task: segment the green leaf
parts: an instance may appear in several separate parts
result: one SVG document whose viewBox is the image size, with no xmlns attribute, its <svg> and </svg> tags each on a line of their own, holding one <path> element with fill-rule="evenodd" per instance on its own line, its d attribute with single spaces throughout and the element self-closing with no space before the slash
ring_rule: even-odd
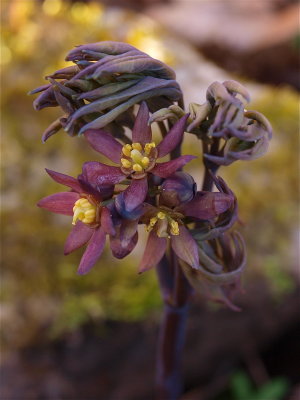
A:
<svg viewBox="0 0 300 400">
<path fill-rule="evenodd" d="M 252 384 L 249 378 L 244 372 L 240 371 L 234 374 L 231 381 L 231 388 L 234 399 L 239 400 L 250 400 L 250 398 L 254 400 L 253 393 L 253 389 Z"/>
<path fill-rule="evenodd" d="M 259 389 L 253 400 L 282 400 L 284 396 L 287 392 L 289 387 L 289 385 L 288 381 L 284 378 L 276 378 L 259 388 Z"/>
</svg>

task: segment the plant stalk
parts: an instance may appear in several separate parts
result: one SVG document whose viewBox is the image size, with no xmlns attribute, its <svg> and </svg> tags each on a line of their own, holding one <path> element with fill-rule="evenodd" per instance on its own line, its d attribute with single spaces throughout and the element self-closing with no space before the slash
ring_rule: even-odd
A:
<svg viewBox="0 0 300 400">
<path fill-rule="evenodd" d="M 191 292 L 191 288 L 184 275 L 178 262 L 178 258 L 171 249 L 171 263 L 165 257 L 157 267 L 157 271 L 164 303 L 163 315 L 160 330 L 157 353 L 156 378 L 156 391 L 157 395 L 156 400 L 177 400 L 182 393 L 183 385 L 181 367 L 185 336 L 185 329 L 188 311 L 188 303 Z M 169 272 L 172 267 L 172 273 Z"/>
</svg>

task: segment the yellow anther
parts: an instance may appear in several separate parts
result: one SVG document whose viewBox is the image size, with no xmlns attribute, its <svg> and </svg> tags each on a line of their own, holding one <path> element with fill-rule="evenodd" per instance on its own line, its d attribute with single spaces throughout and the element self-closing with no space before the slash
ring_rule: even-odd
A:
<svg viewBox="0 0 300 400">
<path fill-rule="evenodd" d="M 158 212 L 157 214 L 157 218 L 161 219 L 165 219 L 166 215 L 164 212 Z"/>
<path fill-rule="evenodd" d="M 87 209 L 89 210 L 85 211 L 85 217 L 95 217 L 96 213 L 95 209 Z"/>
<path fill-rule="evenodd" d="M 121 163 L 124 168 L 131 168 L 132 164 L 130 161 L 124 158 L 121 158 Z"/>
<path fill-rule="evenodd" d="M 170 224 L 171 228 L 170 229 L 170 233 L 173 235 L 179 235 L 179 227 L 178 222 L 174 221 L 176 220 L 171 220 L 169 224 Z"/>
<path fill-rule="evenodd" d="M 156 217 L 152 217 L 150 220 L 149 224 L 146 227 L 146 231 L 149 232 L 152 230 L 158 219 Z"/>
<path fill-rule="evenodd" d="M 142 172 L 143 170 L 142 166 L 136 163 L 136 165 L 135 163 L 132 167 L 132 169 L 137 172 Z"/>
<path fill-rule="evenodd" d="M 85 198 L 81 198 L 80 200 L 79 198 L 79 205 L 82 207 L 89 207 L 90 205 L 89 201 Z"/>
<path fill-rule="evenodd" d="M 94 220 L 94 216 L 88 217 L 87 216 L 81 221 L 84 223 L 88 224 L 93 222 Z"/>
<path fill-rule="evenodd" d="M 144 147 L 144 150 L 147 155 L 149 155 L 153 147 L 154 149 L 156 146 L 154 142 L 150 142 L 152 143 L 146 143 Z"/>
<path fill-rule="evenodd" d="M 148 157 L 143 157 L 141 161 L 142 166 L 145 168 L 147 168 L 149 165 L 150 161 Z"/>
<path fill-rule="evenodd" d="M 142 147 L 140 143 L 132 143 L 132 148 L 141 152 L 142 151 Z"/>
<path fill-rule="evenodd" d="M 152 217 L 150 220 L 149 226 L 152 227 L 155 225 L 158 219 L 156 217 Z"/>
<path fill-rule="evenodd" d="M 72 224 L 75 225 L 77 221 L 78 220 L 79 220 L 85 223 L 89 224 L 95 221 L 96 217 L 96 207 L 95 205 L 90 203 L 87 199 L 83 198 L 79 198 L 75 203 L 73 209 L 74 214 L 73 215 L 73 219 Z"/>
<path fill-rule="evenodd" d="M 132 146 L 129 144 L 127 144 L 123 146 L 122 149 L 123 154 L 127 156 L 128 157 L 132 156 L 131 155 L 130 153 L 132 149 Z"/>
</svg>

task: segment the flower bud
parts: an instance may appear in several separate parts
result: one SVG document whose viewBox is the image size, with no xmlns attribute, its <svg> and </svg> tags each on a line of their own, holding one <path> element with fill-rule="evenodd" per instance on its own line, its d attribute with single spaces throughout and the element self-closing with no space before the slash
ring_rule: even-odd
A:
<svg viewBox="0 0 300 400">
<path fill-rule="evenodd" d="M 153 113 L 149 120 L 149 124 L 155 122 L 164 121 L 162 120 L 170 119 L 170 120 L 173 124 L 181 118 L 186 114 L 184 110 L 180 107 L 176 105 L 172 105 L 167 108 L 162 108 L 159 110 Z"/>
<path fill-rule="evenodd" d="M 198 269 L 192 269 L 186 264 L 182 263 L 182 267 L 185 274 L 192 287 L 199 293 L 210 300 L 224 304 L 236 312 L 241 309 L 232 303 L 232 297 L 234 293 L 240 287 L 240 278 L 246 263 L 245 244 L 241 235 L 237 232 L 223 234 L 213 241 L 207 241 L 199 243 L 199 258 L 200 264 Z"/>
<path fill-rule="evenodd" d="M 217 155 L 205 154 L 204 157 L 208 160 L 218 165 L 229 165 L 237 160 L 253 160 L 258 158 L 265 154 L 268 148 L 269 142 L 272 136 L 272 130 L 269 121 L 261 114 L 254 111 L 249 112 L 245 112 L 244 123 L 244 127 L 230 131 L 234 136 L 228 139 L 221 154 Z"/>
<path fill-rule="evenodd" d="M 203 222 L 195 228 L 192 232 L 194 239 L 199 242 L 206 240 L 210 240 L 216 238 L 231 228 L 236 221 L 238 216 L 238 209 L 237 200 L 234 194 L 227 185 L 224 180 L 220 177 L 213 177 L 214 182 L 217 188 L 220 192 L 225 194 L 230 195 L 233 200 L 230 207 L 224 212 L 219 215 L 213 222 L 209 221 Z"/>
<path fill-rule="evenodd" d="M 192 176 L 186 173 L 180 171 L 175 173 L 171 176 L 165 180 L 161 186 L 162 191 L 160 197 L 160 202 L 165 205 L 169 207 L 175 207 L 182 203 L 186 203 L 193 199 L 195 195 L 197 190 L 197 186 Z"/>
<path fill-rule="evenodd" d="M 30 92 L 31 94 L 43 91 L 33 103 L 36 110 L 51 106 L 60 106 L 66 115 L 63 116 L 64 121 L 61 125 L 70 135 L 81 134 L 88 129 L 98 129 L 113 123 L 121 124 L 120 120 L 116 121 L 120 115 L 133 108 L 134 105 L 146 100 L 152 113 L 163 107 L 168 107 L 175 101 L 179 100 L 182 96 L 181 90 L 175 79 L 175 73 L 170 67 L 127 44 L 107 41 L 79 46 L 70 52 L 66 57 L 66 61 L 73 61 L 75 65 L 61 69 L 48 76 L 50 86 L 40 87 Z M 46 139 L 51 136 L 46 132 L 42 138 Z"/>
</svg>

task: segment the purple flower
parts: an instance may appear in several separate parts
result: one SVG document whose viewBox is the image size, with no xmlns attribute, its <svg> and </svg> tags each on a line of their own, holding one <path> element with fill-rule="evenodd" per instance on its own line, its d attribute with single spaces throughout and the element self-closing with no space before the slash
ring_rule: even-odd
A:
<svg viewBox="0 0 300 400">
<path fill-rule="evenodd" d="M 146 229 L 150 232 L 143 257 L 138 270 L 142 272 L 156 266 L 161 259 L 167 248 L 167 239 L 170 239 L 171 247 L 179 258 L 195 269 L 199 269 L 199 252 L 197 244 L 186 225 L 186 223 L 200 221 L 208 221 L 212 220 L 229 209 L 234 201 L 234 195 L 223 193 L 216 193 L 200 191 L 196 193 L 192 200 L 179 204 L 174 207 L 174 198 L 164 196 L 160 199 L 157 206 L 144 203 L 144 212 L 141 221 L 147 225 Z M 175 187 L 178 187 L 178 177 L 173 180 Z M 171 199 L 171 203 L 167 203 L 165 199 Z M 169 185 L 165 184 L 165 187 Z"/>
<path fill-rule="evenodd" d="M 127 144 L 123 146 L 108 133 L 102 130 L 90 130 L 86 131 L 85 136 L 93 148 L 120 166 L 109 166 L 98 162 L 90 163 L 91 170 L 88 173 L 92 175 L 97 175 L 99 183 L 114 184 L 119 183 L 126 178 L 131 178 L 131 182 L 127 189 L 120 195 L 121 197 L 118 202 L 123 205 L 123 210 L 119 210 L 123 216 L 130 218 L 130 213 L 143 203 L 146 197 L 148 190 L 148 182 L 147 175 L 150 173 L 161 178 L 167 178 L 195 157 L 191 155 L 182 156 L 170 161 L 159 163 L 157 161 L 168 154 L 180 144 L 183 136 L 186 122 L 188 114 L 181 118 L 171 129 L 161 142 L 157 146 L 152 140 L 152 134 L 150 126 L 148 125 L 149 115 L 149 111 L 145 101 L 140 107 L 133 129 L 132 136 L 132 144 Z"/>
<path fill-rule="evenodd" d="M 113 191 L 113 186 L 104 185 L 100 186 L 92 180 L 86 180 L 85 170 L 77 179 L 51 170 L 46 170 L 52 179 L 59 183 L 69 187 L 72 191 L 58 193 L 51 195 L 40 200 L 37 205 L 52 212 L 65 215 L 73 216 L 73 228 L 69 235 L 65 244 L 64 253 L 66 255 L 86 244 L 88 245 L 81 259 L 78 271 L 79 274 L 86 274 L 92 268 L 103 252 L 107 234 L 113 237 L 116 233 L 112 217 L 112 207 L 103 205 L 102 202 L 111 198 Z"/>
</svg>

